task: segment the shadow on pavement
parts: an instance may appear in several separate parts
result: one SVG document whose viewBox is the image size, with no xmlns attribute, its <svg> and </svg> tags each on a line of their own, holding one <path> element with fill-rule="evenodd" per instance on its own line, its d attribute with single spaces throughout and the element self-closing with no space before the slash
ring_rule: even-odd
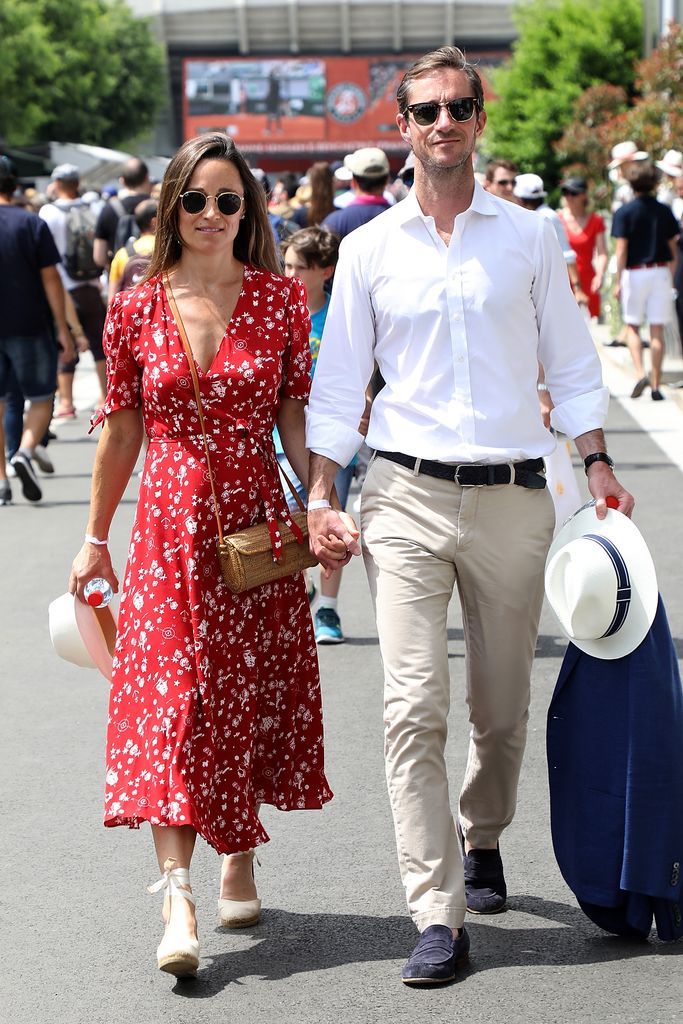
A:
<svg viewBox="0 0 683 1024">
<path fill-rule="evenodd" d="M 397 983 L 400 968 L 416 942 L 416 930 L 407 916 L 382 918 L 349 914 L 302 914 L 273 910 L 265 912 L 261 924 L 248 933 L 259 941 L 249 948 L 204 958 L 197 980 L 177 982 L 173 990 L 175 994 L 192 999 L 211 998 L 232 984 L 242 984 L 245 978 L 256 977 L 269 982 L 355 964 L 363 965 L 396 960 Z M 481 971 L 540 965 L 569 966 L 626 960 L 653 954 L 683 952 L 683 943 L 671 946 L 649 941 L 630 941 L 601 932 L 587 920 L 578 908 L 530 896 L 520 896 L 510 900 L 510 912 L 505 917 L 505 927 L 495 927 L 491 922 L 479 923 L 469 915 L 466 924 L 472 940 L 471 963 L 458 972 L 456 982 Z M 561 928 L 509 927 L 514 911 L 557 921 Z"/>
</svg>

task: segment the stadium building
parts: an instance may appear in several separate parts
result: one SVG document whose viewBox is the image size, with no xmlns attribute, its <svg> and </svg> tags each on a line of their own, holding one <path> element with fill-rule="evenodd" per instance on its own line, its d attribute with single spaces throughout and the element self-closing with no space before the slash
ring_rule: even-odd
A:
<svg viewBox="0 0 683 1024">
<path fill-rule="evenodd" d="M 395 92 L 403 72 L 420 54 L 446 43 L 456 43 L 479 63 L 487 90 L 487 72 L 507 57 L 515 32 L 510 15 L 512 4 L 503 0 L 472 0 L 464 3 L 441 0 L 257 0 L 127 0 L 136 14 L 150 18 L 158 36 L 167 49 L 170 84 L 169 108 L 155 139 L 156 152 L 170 152 L 184 139 L 209 129 L 227 131 L 253 163 L 267 169 L 303 169 L 316 159 L 338 159 L 360 146 L 380 146 L 398 167 L 406 151 L 395 124 Z"/>
</svg>

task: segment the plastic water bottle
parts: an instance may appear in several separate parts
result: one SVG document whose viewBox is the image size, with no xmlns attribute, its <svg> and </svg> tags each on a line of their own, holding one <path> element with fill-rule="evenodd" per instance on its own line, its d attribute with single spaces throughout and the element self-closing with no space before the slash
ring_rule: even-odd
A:
<svg viewBox="0 0 683 1024">
<path fill-rule="evenodd" d="M 108 605 L 111 601 L 113 597 L 113 591 L 109 583 L 104 578 L 94 578 L 88 582 L 84 588 L 84 596 L 87 603 L 91 606 L 97 608 L 102 608 Z"/>
</svg>

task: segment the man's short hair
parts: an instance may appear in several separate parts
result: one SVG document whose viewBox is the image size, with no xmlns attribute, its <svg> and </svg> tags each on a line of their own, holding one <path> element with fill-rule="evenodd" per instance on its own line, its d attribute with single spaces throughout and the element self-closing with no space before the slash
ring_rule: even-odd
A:
<svg viewBox="0 0 683 1024">
<path fill-rule="evenodd" d="M 519 171 L 517 165 L 510 161 L 503 159 L 491 159 L 486 166 L 485 177 L 487 182 L 492 183 L 495 181 L 495 172 L 499 169 L 503 169 L 514 175 Z"/>
<path fill-rule="evenodd" d="M 17 186 L 17 178 L 15 168 L 11 160 L 4 155 L 0 155 L 0 193 L 4 196 L 12 196 Z"/>
<path fill-rule="evenodd" d="M 148 180 L 149 176 L 148 168 L 145 162 L 139 158 L 135 157 L 127 161 L 124 165 L 121 174 L 121 178 L 125 187 L 132 191 L 138 189 Z"/>
<path fill-rule="evenodd" d="M 472 87 L 479 111 L 484 110 L 484 101 L 483 86 L 478 72 L 473 64 L 468 61 L 463 51 L 455 46 L 445 46 L 427 53 L 410 67 L 403 77 L 397 91 L 397 102 L 399 110 L 402 114 L 406 113 L 409 100 L 408 95 L 410 87 L 414 81 L 425 75 L 444 68 L 450 68 L 464 72 Z"/>
<path fill-rule="evenodd" d="M 149 232 L 152 221 L 157 216 L 158 206 L 156 200 L 144 200 L 135 207 L 134 215 L 135 221 L 141 233 Z"/>
<path fill-rule="evenodd" d="M 292 172 L 287 172 L 280 175 L 277 179 L 287 193 L 289 199 L 294 198 L 300 182 L 300 177 Z"/>
<path fill-rule="evenodd" d="M 648 163 L 635 163 L 626 169 L 624 177 L 635 193 L 640 194 L 648 194 L 654 192 L 659 178 L 658 173 L 654 166 Z"/>
</svg>

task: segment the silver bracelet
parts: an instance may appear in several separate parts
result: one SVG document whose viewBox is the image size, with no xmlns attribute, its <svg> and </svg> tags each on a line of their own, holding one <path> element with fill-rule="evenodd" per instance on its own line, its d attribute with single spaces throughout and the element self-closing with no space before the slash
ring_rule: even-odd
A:
<svg viewBox="0 0 683 1024">
<path fill-rule="evenodd" d="M 537 383 L 537 391 L 545 391 L 545 392 L 549 391 L 547 384 L 543 383 Z"/>
<path fill-rule="evenodd" d="M 108 546 L 108 539 L 102 540 L 99 539 L 90 534 L 86 533 L 85 536 L 85 542 L 98 546 Z"/>
<path fill-rule="evenodd" d="M 319 500 L 308 501 L 307 511 L 312 511 L 320 509 L 331 508 L 330 500 L 324 499 L 317 499 Z"/>
</svg>

